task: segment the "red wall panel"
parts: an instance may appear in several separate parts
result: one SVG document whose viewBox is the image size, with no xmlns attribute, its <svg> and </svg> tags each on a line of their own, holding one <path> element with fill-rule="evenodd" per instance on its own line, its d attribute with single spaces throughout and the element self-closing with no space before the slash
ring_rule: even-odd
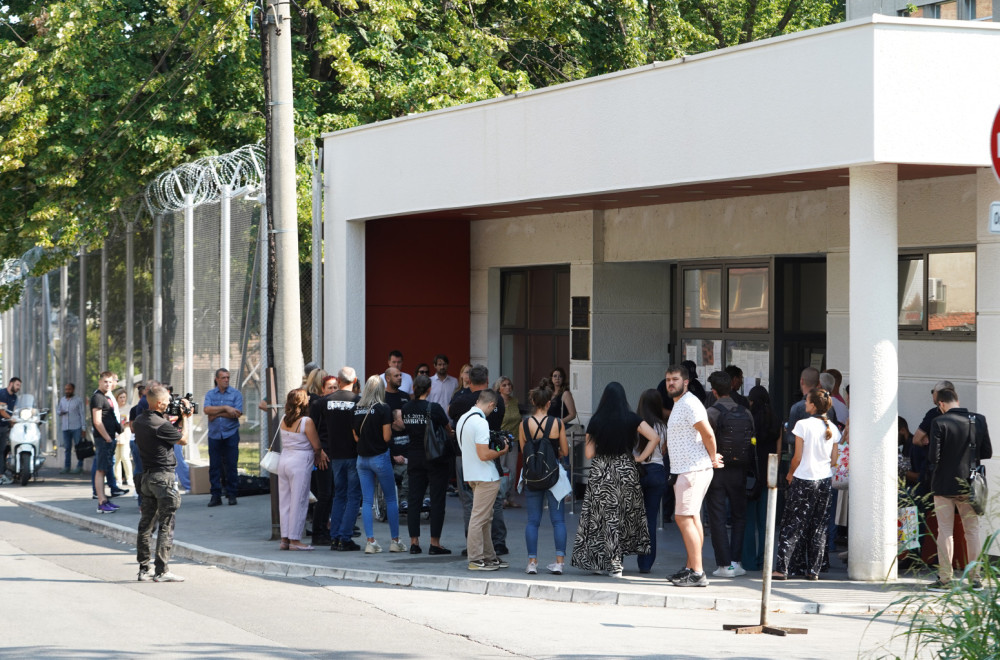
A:
<svg viewBox="0 0 1000 660">
<path fill-rule="evenodd" d="M 452 220 L 408 220 L 387 219 L 367 222 L 366 228 L 366 368 L 369 376 L 386 369 L 388 352 L 396 348 L 404 354 L 404 370 L 412 375 L 420 361 L 430 363 L 436 353 L 446 353 L 450 361 L 450 374 L 456 376 L 462 364 L 468 362 L 470 341 L 470 229 L 468 221 Z"/>
</svg>

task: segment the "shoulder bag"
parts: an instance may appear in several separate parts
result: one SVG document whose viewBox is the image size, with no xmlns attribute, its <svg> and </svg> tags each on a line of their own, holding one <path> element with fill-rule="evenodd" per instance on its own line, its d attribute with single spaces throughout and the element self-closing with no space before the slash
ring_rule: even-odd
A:
<svg viewBox="0 0 1000 660">
<path fill-rule="evenodd" d="M 280 419 L 278 426 L 266 453 L 260 461 L 261 468 L 269 473 L 277 474 L 280 458 L 280 451 L 273 451 L 272 448 L 280 432 Z"/>
<path fill-rule="evenodd" d="M 982 516 L 985 512 L 988 495 L 988 490 L 985 473 L 985 468 L 979 460 L 975 429 L 975 415 L 969 414 L 969 436 L 971 444 L 972 456 L 975 463 L 970 471 L 969 480 L 969 503 L 976 514 Z"/>
<path fill-rule="evenodd" d="M 434 461 L 446 456 L 448 451 L 448 435 L 446 429 L 435 425 L 432 419 L 432 402 L 426 401 L 427 405 L 425 430 L 424 437 L 424 450 L 427 461 Z"/>
<path fill-rule="evenodd" d="M 93 441 L 85 436 L 82 436 L 79 442 L 75 446 L 75 451 L 77 459 L 81 461 L 91 457 L 95 456 L 96 452 Z"/>
</svg>

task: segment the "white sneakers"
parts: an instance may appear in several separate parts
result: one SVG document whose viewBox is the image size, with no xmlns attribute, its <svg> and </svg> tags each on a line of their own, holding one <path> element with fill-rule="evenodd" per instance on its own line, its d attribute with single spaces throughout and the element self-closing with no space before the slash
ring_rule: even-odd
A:
<svg viewBox="0 0 1000 660">
<path fill-rule="evenodd" d="M 377 541 L 371 541 L 366 544 L 364 552 L 368 554 L 382 553 L 382 549 Z"/>
<path fill-rule="evenodd" d="M 563 572 L 564 563 L 555 562 L 550 564 L 546 567 L 548 571 L 552 574 L 561 575 Z"/>
<path fill-rule="evenodd" d="M 526 574 L 533 575 L 537 574 L 538 570 L 538 565 L 536 560 L 529 560 L 527 566 L 526 570 Z"/>
<path fill-rule="evenodd" d="M 742 568 L 741 564 L 738 562 L 733 562 L 728 566 L 719 566 L 716 571 L 713 572 L 713 576 L 721 578 L 732 578 L 746 574 L 746 570 Z"/>
<path fill-rule="evenodd" d="M 405 546 L 397 539 L 390 543 L 389 552 L 406 552 L 407 550 Z"/>
</svg>

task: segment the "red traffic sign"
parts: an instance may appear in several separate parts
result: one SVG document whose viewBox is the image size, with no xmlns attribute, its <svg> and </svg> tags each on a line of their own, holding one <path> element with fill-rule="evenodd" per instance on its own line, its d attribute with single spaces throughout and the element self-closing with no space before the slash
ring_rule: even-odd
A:
<svg viewBox="0 0 1000 660">
<path fill-rule="evenodd" d="M 993 121 L 990 137 L 990 151 L 992 167 L 996 177 L 1000 180 L 1000 109 L 999 107 Z"/>
</svg>

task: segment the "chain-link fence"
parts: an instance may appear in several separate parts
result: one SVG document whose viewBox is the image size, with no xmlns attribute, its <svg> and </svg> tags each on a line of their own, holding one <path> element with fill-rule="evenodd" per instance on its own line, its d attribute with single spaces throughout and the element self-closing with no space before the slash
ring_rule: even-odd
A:
<svg viewBox="0 0 1000 660">
<path fill-rule="evenodd" d="M 19 304 L 1 316 L 3 382 L 14 376 L 22 378 L 22 392 L 33 394 L 39 407 L 55 408 L 65 383 L 74 382 L 78 394 L 86 398 L 96 389 L 99 372 L 110 370 L 118 374 L 131 407 L 137 400 L 134 384 L 151 379 L 171 385 L 175 394 L 192 393 L 200 409 L 220 367 L 230 370 L 231 382 L 244 396 L 239 467 L 248 474 L 259 474 L 259 450 L 267 443 L 265 415 L 257 407 L 263 397 L 267 349 L 262 320 L 266 316 L 266 215 L 263 211 L 263 149 L 254 145 L 220 157 L 206 158 L 165 173 L 116 214 L 102 247 L 85 251 L 59 269 L 43 274 L 32 273 L 30 252 L 18 263 L 6 263 L 1 276 L 23 280 L 25 289 Z M 312 277 L 302 278 L 303 355 L 312 356 Z M 193 418 L 189 460 L 207 459 L 207 417 L 201 413 Z M 54 448 L 57 428 L 48 428 L 48 449 Z"/>
</svg>

